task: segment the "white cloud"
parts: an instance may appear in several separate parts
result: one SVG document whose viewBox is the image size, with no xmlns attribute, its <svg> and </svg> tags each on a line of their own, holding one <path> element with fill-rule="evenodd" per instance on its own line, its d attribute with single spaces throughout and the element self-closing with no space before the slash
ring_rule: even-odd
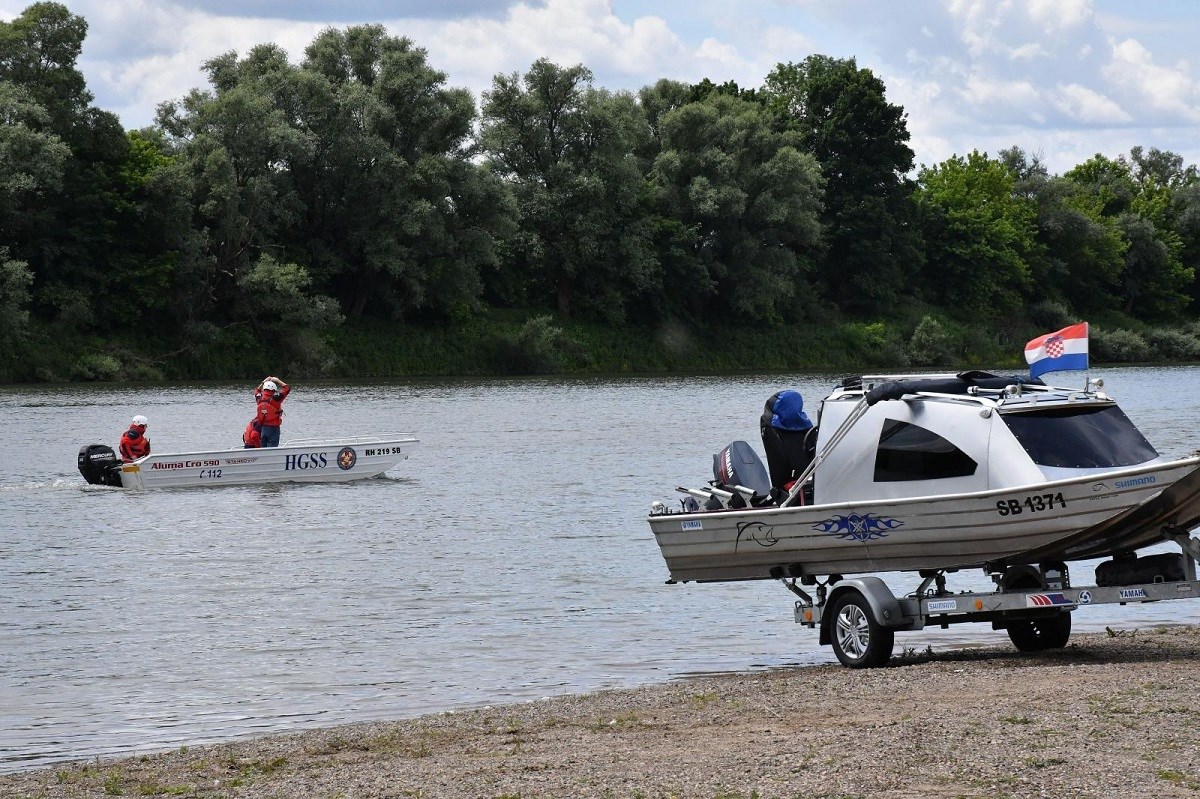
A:
<svg viewBox="0 0 1200 799">
<path fill-rule="evenodd" d="M 90 29 L 79 62 L 100 105 L 118 114 L 126 127 L 140 127 L 152 123 L 155 106 L 162 102 L 180 98 L 195 88 L 207 88 L 207 79 L 202 67 L 204 62 L 231 50 L 243 55 L 256 45 L 272 41 L 285 49 L 293 60 L 299 60 L 304 49 L 325 25 L 308 21 L 232 18 L 212 15 L 173 3 L 161 3 L 148 0 L 110 0 L 106 2 L 75 2 L 74 6 L 86 5 L 86 10 L 72 9 L 86 18 Z"/>
<path fill-rule="evenodd" d="M 1028 81 L 1013 81 L 990 78 L 980 75 L 973 75 L 957 91 L 962 98 L 972 105 L 993 110 L 1000 108 L 1030 108 L 1040 103 L 1039 91 Z"/>
<path fill-rule="evenodd" d="M 1019 146 L 1031 152 L 1042 150 L 1051 168 L 1067 168 L 1101 150 L 1112 157 L 1138 144 L 1174 150 L 1195 163 L 1200 145 L 1200 88 L 1184 58 L 1195 58 L 1194 32 L 1199 13 L 1187 5 L 1117 6 L 1107 0 L 929 0 L 917 3 L 883 3 L 873 0 L 748 0 L 734 4 L 712 0 L 677 5 L 638 0 L 502 0 L 456 2 L 444 0 L 342 0 L 338 3 L 217 0 L 62 0 L 90 25 L 80 64 L 100 107 L 118 112 L 128 128 L 151 123 L 155 104 L 208 86 L 200 64 L 231 49 L 243 55 L 254 45 L 275 41 L 297 61 L 321 28 L 376 21 L 428 51 L 431 65 L 447 74 L 447 83 L 481 96 L 497 73 L 523 73 L 536 58 L 546 57 L 566 66 L 581 62 L 595 73 L 597 87 L 634 90 L 660 79 L 734 81 L 745 87 L 758 86 L 778 62 L 797 62 L 814 53 L 855 59 L 884 80 L 889 101 L 904 105 L 918 163 L 935 163 L 955 153 Z M 0 18 L 12 18 L 29 4 L 0 0 Z M 248 16 L 264 9 L 293 19 L 263 19 Z"/>
<path fill-rule="evenodd" d="M 1031 20 L 1040 26 L 1046 35 L 1053 36 L 1067 29 L 1080 27 L 1090 22 L 1093 18 L 1092 0 L 1026 0 L 1026 9 Z"/>
<path fill-rule="evenodd" d="M 1145 103 L 1149 110 L 1160 112 L 1168 117 L 1174 117 L 1175 124 L 1200 122 L 1200 92 L 1195 81 L 1187 74 L 1186 63 L 1173 68 L 1155 64 L 1151 52 L 1137 40 L 1127 39 L 1112 43 L 1111 54 L 1112 60 L 1104 69 L 1104 74 L 1112 84 Z M 1171 124 L 1172 120 L 1161 117 L 1155 120 L 1157 124 Z"/>
<path fill-rule="evenodd" d="M 490 88 L 494 74 L 524 73 L 535 60 L 543 57 L 564 66 L 582 63 L 595 73 L 597 85 L 612 89 L 638 89 L 661 77 L 690 77 L 717 56 L 716 64 L 731 57 L 715 47 L 703 47 L 697 52 L 689 49 L 662 18 L 648 14 L 627 22 L 615 15 L 606 0 L 549 0 L 543 7 L 522 3 L 515 6 L 501 19 L 469 18 L 449 22 L 427 21 L 416 22 L 394 20 L 387 24 L 394 33 L 407 35 L 428 50 L 432 66 L 448 73 L 450 83 L 471 89 L 477 96 Z"/>
<path fill-rule="evenodd" d="M 1125 111 L 1113 100 L 1086 87 L 1076 84 L 1059 84 L 1056 88 L 1052 102 L 1060 111 L 1072 119 L 1083 124 L 1113 125 L 1126 123 L 1132 120 L 1132 116 Z"/>
<path fill-rule="evenodd" d="M 1031 61 L 1038 58 L 1044 58 L 1049 55 L 1048 51 L 1039 42 L 1033 42 L 1009 49 L 1009 57 L 1011 60 L 1018 61 L 1022 60 Z"/>
<path fill-rule="evenodd" d="M 696 56 L 707 61 L 723 64 L 736 64 L 740 66 L 746 64 L 740 57 L 735 47 L 710 37 L 705 39 L 695 51 Z"/>
</svg>

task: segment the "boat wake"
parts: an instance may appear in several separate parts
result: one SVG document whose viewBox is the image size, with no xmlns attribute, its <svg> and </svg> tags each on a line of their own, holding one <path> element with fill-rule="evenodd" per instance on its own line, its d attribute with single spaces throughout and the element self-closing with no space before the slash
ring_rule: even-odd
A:
<svg viewBox="0 0 1200 799">
<path fill-rule="evenodd" d="M 106 487 L 81 484 L 75 479 L 55 478 L 48 481 L 37 481 L 0 485 L 0 493 L 26 493 L 31 491 L 48 490 L 70 490 L 79 491 L 110 490 Z"/>
</svg>

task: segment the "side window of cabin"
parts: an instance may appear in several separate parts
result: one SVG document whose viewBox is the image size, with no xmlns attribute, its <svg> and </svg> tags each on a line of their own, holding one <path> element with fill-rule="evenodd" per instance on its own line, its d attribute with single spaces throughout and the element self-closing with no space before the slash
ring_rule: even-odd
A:
<svg viewBox="0 0 1200 799">
<path fill-rule="evenodd" d="M 897 420 L 886 420 L 882 429 L 876 455 L 874 477 L 874 482 L 890 482 L 938 479 L 974 475 L 978 464 L 969 456 L 946 439 L 923 427 Z"/>
</svg>

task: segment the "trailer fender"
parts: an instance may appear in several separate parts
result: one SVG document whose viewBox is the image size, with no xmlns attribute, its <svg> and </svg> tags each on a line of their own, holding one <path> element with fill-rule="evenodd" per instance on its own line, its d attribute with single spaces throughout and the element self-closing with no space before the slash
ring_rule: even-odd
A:
<svg viewBox="0 0 1200 799">
<path fill-rule="evenodd" d="M 909 629 L 912 621 L 904 616 L 899 602 L 890 589 L 880 578 L 871 576 L 839 580 L 830 590 L 823 607 L 819 636 L 819 645 L 830 645 L 830 612 L 838 597 L 847 592 L 856 592 L 862 595 L 867 601 L 875 621 L 882 626 L 897 629 Z"/>
</svg>

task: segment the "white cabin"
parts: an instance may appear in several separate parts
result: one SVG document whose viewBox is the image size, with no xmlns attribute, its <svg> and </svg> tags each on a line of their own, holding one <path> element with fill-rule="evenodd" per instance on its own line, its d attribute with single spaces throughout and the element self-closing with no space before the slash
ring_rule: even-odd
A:
<svg viewBox="0 0 1200 799">
<path fill-rule="evenodd" d="M 1014 381 L 1010 386 L 991 375 L 974 381 L 951 375 L 865 376 L 859 381 L 847 381 L 822 401 L 818 418 L 817 453 L 822 451 L 828 441 L 865 399 L 874 401 L 829 452 L 814 473 L 815 504 L 956 494 L 1024 486 L 1153 462 L 1160 456 L 1112 399 L 1098 390 L 1070 390 Z"/>
</svg>

